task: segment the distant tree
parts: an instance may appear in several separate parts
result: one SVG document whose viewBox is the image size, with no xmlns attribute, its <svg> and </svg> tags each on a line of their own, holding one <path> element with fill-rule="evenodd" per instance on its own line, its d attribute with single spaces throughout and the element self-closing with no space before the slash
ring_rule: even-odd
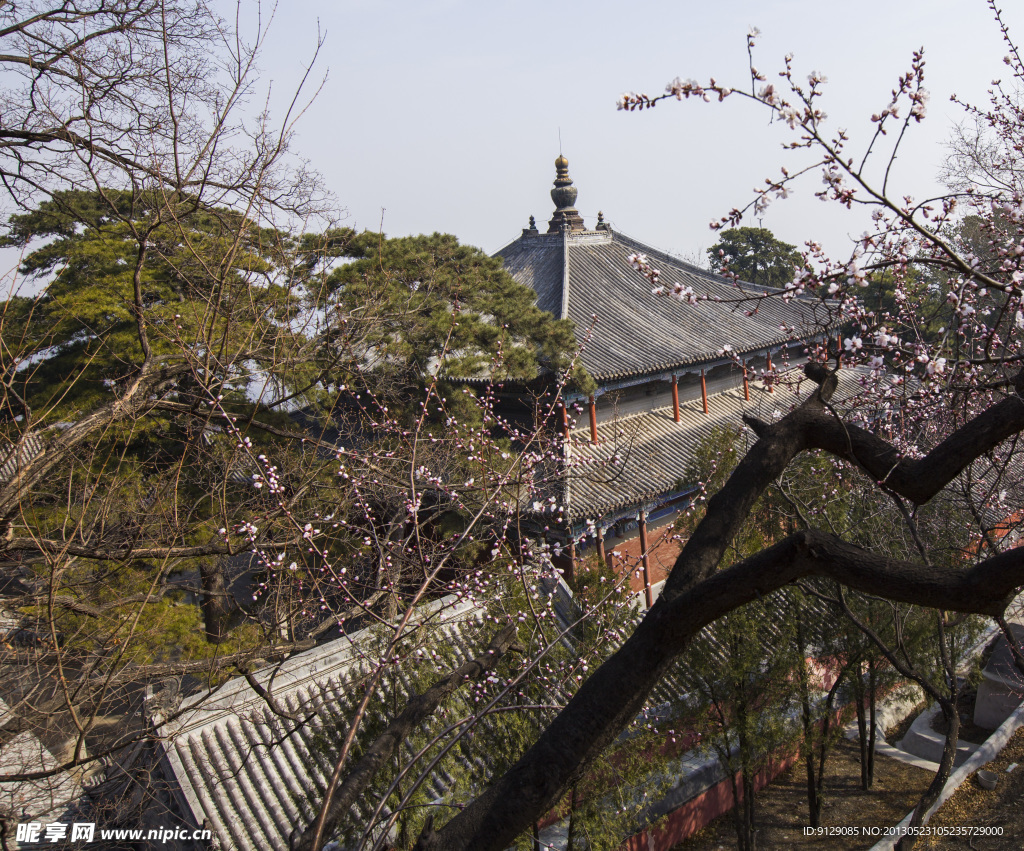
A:
<svg viewBox="0 0 1024 851">
<path fill-rule="evenodd" d="M 745 281 L 766 286 L 781 287 L 793 280 L 795 268 L 803 262 L 795 246 L 779 241 L 769 229 L 743 226 L 728 229 L 721 232 L 719 241 L 707 250 L 710 267 L 715 272 L 732 274 Z"/>
</svg>

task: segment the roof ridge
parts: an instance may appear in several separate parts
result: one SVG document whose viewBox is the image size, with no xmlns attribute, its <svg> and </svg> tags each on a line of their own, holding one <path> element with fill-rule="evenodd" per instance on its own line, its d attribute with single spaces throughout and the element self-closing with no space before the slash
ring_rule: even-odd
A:
<svg viewBox="0 0 1024 851">
<path fill-rule="evenodd" d="M 563 269 L 561 308 L 559 319 L 564 319 L 568 318 L 569 289 L 570 282 L 569 237 L 569 231 L 567 227 L 562 232 Z"/>
<path fill-rule="evenodd" d="M 629 244 L 645 253 L 658 258 L 664 262 L 670 262 L 674 264 L 680 264 L 685 267 L 684 271 L 702 277 L 709 278 L 735 286 L 737 283 L 766 294 L 783 293 L 784 289 L 755 283 L 741 279 L 735 281 L 731 278 L 701 267 L 687 261 L 681 257 L 670 252 L 647 244 L 637 239 L 619 231 L 612 232 L 624 242 Z"/>
</svg>

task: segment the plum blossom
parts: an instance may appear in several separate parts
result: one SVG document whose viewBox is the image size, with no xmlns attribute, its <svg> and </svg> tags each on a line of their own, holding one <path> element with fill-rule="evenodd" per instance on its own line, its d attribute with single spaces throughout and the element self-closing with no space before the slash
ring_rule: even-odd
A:
<svg viewBox="0 0 1024 851">
<path fill-rule="evenodd" d="M 874 345 L 884 348 L 898 344 L 899 338 L 895 335 L 888 332 L 887 326 L 882 326 L 874 332 Z"/>
<path fill-rule="evenodd" d="M 913 102 L 910 113 L 917 121 L 920 121 L 926 116 L 928 99 L 930 99 L 930 93 L 925 89 L 921 88 L 916 92 L 911 94 L 910 97 Z"/>
<path fill-rule="evenodd" d="M 788 125 L 791 129 L 795 129 L 796 126 L 800 119 L 801 115 L 800 111 L 796 107 L 789 105 L 782 107 L 779 111 L 779 115 Z"/>
</svg>

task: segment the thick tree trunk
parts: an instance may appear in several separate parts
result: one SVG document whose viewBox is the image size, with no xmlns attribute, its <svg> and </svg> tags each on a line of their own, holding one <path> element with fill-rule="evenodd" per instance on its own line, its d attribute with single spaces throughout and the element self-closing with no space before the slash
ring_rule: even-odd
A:
<svg viewBox="0 0 1024 851">
<path fill-rule="evenodd" d="M 230 627 L 230 620 L 236 609 L 228 592 L 224 576 L 224 561 L 220 559 L 203 560 L 200 566 L 200 573 L 202 593 L 201 611 L 203 616 L 205 636 L 208 642 L 218 644 L 226 638 Z"/>
<path fill-rule="evenodd" d="M 929 786 L 917 804 L 910 822 L 909 827 L 918 827 L 922 825 L 924 817 L 928 810 L 938 798 L 949 777 L 956 757 L 960 722 L 955 699 L 951 701 L 941 701 L 940 706 L 948 726 L 948 732 L 945 739 L 943 752 L 938 769 Z M 916 845 L 916 837 L 908 835 L 902 838 L 896 847 L 897 851 L 909 851 Z"/>
<path fill-rule="evenodd" d="M 868 700 L 869 714 L 868 718 L 869 730 L 869 737 L 867 753 L 867 785 L 865 789 L 873 788 L 874 777 L 877 719 L 877 683 L 876 668 L 874 660 L 868 660 Z"/>
</svg>

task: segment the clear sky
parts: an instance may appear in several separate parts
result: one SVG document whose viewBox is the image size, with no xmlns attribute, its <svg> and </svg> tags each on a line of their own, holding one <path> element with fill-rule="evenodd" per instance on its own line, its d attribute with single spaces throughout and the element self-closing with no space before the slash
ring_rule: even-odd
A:
<svg viewBox="0 0 1024 851">
<path fill-rule="evenodd" d="M 695 253 L 715 242 L 707 222 L 750 199 L 752 187 L 796 159 L 780 150 L 785 134 L 750 103 L 667 102 L 642 115 L 616 111 L 615 100 L 624 90 L 658 92 L 676 75 L 740 86 L 747 78 L 745 36 L 751 25 L 762 31 L 754 61 L 771 78 L 791 51 L 801 79 L 814 69 L 829 77 L 824 105 L 832 127 L 845 127 L 858 151 L 872 129 L 868 117 L 885 105 L 898 75 L 909 69 L 911 51 L 924 45 L 931 102 L 927 122 L 914 128 L 898 169 L 900 194 L 932 195 L 950 127 L 964 115 L 948 98 L 952 91 L 980 103 L 991 80 L 1007 70 L 1001 61 L 1007 50 L 983 0 L 778 0 L 707 2 L 481 2 L 477 0 L 290 0 L 280 6 L 262 67 L 279 93 L 294 81 L 321 28 L 327 39 L 319 67 L 329 75 L 320 96 L 299 126 L 298 144 L 348 211 L 348 225 L 397 235 L 445 230 L 492 253 L 517 236 L 531 213 L 545 223 L 553 208 L 549 195 L 560 138 L 579 192 L 577 205 L 590 227 L 601 209 L 613 227 L 675 253 Z M 798 194 L 771 207 L 761 222 L 791 243 L 817 238 L 838 255 L 866 228 L 863 218 L 833 214 L 812 195 L 822 184 L 816 176 Z M 1009 4 L 1006 19 L 1024 39 L 1024 4 Z"/>
</svg>

